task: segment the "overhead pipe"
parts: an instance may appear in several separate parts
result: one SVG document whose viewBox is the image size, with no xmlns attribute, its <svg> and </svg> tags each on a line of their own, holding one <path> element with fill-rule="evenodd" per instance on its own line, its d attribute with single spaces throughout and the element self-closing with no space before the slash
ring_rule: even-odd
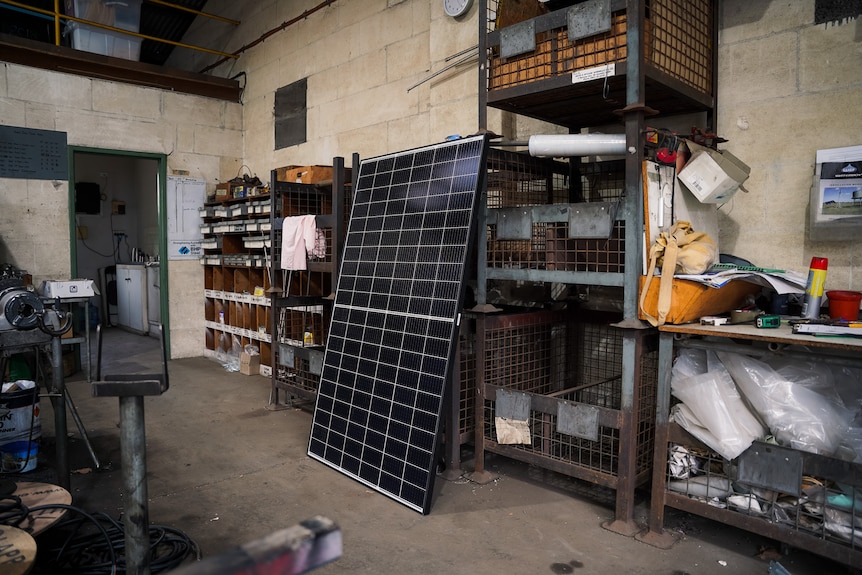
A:
<svg viewBox="0 0 862 575">
<path fill-rule="evenodd" d="M 585 134 L 538 135 L 530 136 L 528 145 L 530 155 L 536 157 L 563 157 L 597 155 L 625 155 L 626 149 L 626 134 L 603 134 L 589 133 Z"/>
<path fill-rule="evenodd" d="M 60 13 L 59 0 L 55 0 L 53 10 L 47 10 L 23 4 L 14 0 L 0 0 L 0 8 L 13 10 L 42 18 L 47 17 L 54 20 L 54 42 L 56 46 L 61 46 L 60 21 L 76 22 L 120 34 L 171 45 L 195 50 L 223 57 L 227 59 L 231 58 L 235 59 L 240 56 L 201 47 L 147 35 L 97 22 Z M 201 12 L 200 15 L 221 19 Z"/>
</svg>

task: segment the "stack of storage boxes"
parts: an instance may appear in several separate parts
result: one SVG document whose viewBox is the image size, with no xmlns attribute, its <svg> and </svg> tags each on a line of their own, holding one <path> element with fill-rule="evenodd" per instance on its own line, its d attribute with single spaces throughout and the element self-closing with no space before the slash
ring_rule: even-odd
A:
<svg viewBox="0 0 862 575">
<path fill-rule="evenodd" d="M 90 25 L 72 21 L 68 23 L 66 32 L 71 34 L 73 49 L 135 61 L 139 60 L 141 39 L 136 37 Z M 133 32 L 139 32 L 141 5 L 142 0 L 65 0 L 65 10 L 67 15 Z"/>
</svg>

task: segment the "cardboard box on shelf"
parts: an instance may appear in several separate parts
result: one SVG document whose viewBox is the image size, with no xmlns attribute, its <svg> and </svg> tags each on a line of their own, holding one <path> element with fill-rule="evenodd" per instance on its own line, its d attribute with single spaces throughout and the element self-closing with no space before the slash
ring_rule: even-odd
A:
<svg viewBox="0 0 862 575">
<path fill-rule="evenodd" d="M 734 195 L 744 181 L 749 177 L 750 169 L 747 165 L 727 151 L 720 151 L 709 148 L 687 141 L 686 144 L 692 153 L 691 157 L 677 175 L 677 179 L 703 203 L 725 203 Z"/>
<path fill-rule="evenodd" d="M 230 197 L 231 193 L 231 183 L 220 183 L 216 185 L 215 196 L 218 199 L 226 199 Z"/>
<path fill-rule="evenodd" d="M 240 356 L 240 373 L 247 375 L 259 375 L 260 371 L 260 355 L 256 354 L 252 355 L 247 352 L 242 352 Z"/>
<path fill-rule="evenodd" d="M 309 166 L 287 166 L 276 169 L 278 181 L 296 183 L 313 184 L 332 179 L 333 175 L 333 170 L 332 166 L 313 165 Z"/>
</svg>

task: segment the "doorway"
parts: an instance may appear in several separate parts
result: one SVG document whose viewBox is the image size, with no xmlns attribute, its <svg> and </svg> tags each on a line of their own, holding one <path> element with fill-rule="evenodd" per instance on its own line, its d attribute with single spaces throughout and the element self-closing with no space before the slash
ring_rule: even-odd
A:
<svg viewBox="0 0 862 575">
<path fill-rule="evenodd" d="M 91 328 L 101 323 L 106 345 L 114 328 L 145 336 L 157 334 L 157 324 L 164 324 L 167 338 L 167 310 L 166 229 L 165 199 L 166 155 L 74 147 L 70 147 L 69 194 L 73 278 L 93 279 L 101 295 L 91 299 L 89 312 Z M 140 340 L 142 345 L 156 344 L 153 337 Z M 111 346 L 107 344 L 104 352 L 109 353 Z"/>
</svg>

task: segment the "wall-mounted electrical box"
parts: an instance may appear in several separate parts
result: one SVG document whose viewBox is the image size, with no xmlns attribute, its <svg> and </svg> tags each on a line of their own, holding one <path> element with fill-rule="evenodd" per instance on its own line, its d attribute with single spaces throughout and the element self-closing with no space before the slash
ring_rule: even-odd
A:
<svg viewBox="0 0 862 575">
<path fill-rule="evenodd" d="M 117 215 L 126 215 L 126 205 L 124 201 L 112 201 L 112 214 Z"/>
</svg>

